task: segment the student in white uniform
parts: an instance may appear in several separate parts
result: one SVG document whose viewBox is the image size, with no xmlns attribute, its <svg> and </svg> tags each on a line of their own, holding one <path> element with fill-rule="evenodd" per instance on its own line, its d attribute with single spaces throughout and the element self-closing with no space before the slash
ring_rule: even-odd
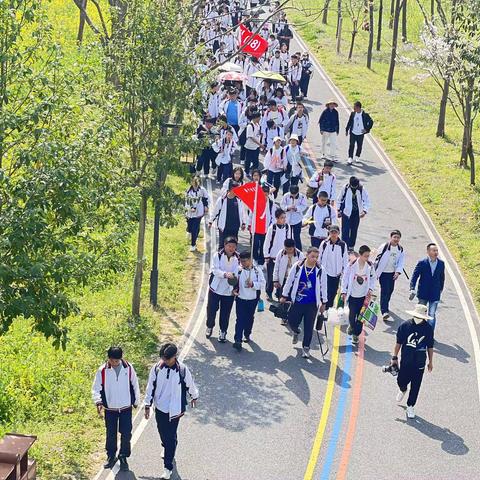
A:
<svg viewBox="0 0 480 480">
<path fill-rule="evenodd" d="M 296 101 L 297 97 L 298 97 L 300 92 L 299 88 L 302 71 L 302 67 L 299 61 L 299 57 L 295 54 L 291 56 L 291 60 L 289 66 L 288 77 L 287 77 L 290 89 L 291 96 L 292 98 L 292 102 Z"/>
<path fill-rule="evenodd" d="M 217 166 L 217 183 L 223 183 L 226 179 L 230 178 L 233 172 L 233 160 L 232 158 L 233 154 L 237 149 L 237 145 L 233 137 L 233 130 L 229 129 L 226 133 L 225 137 L 217 140 L 212 147 L 217 154 L 215 162 Z"/>
<path fill-rule="evenodd" d="M 303 222 L 303 216 L 308 207 L 306 198 L 304 194 L 300 193 L 298 185 L 291 185 L 288 193 L 283 196 L 281 201 L 280 206 L 287 214 L 287 223 L 291 228 L 292 230 L 296 248 L 302 251 L 301 233 Z"/>
<path fill-rule="evenodd" d="M 349 326 L 347 330 L 347 334 L 352 336 L 352 343 L 357 345 L 364 324 L 358 320 L 358 317 L 363 305 L 369 300 L 374 289 L 376 281 L 375 270 L 369 259 L 371 251 L 368 246 L 362 245 L 359 249 L 359 254 L 358 258 L 348 265 L 342 279 L 342 284 L 341 289 L 343 302 L 349 306 Z"/>
<path fill-rule="evenodd" d="M 287 159 L 284 147 L 281 146 L 282 142 L 281 137 L 274 137 L 274 144 L 272 148 L 268 149 L 264 158 L 264 167 L 267 171 L 267 182 L 275 187 L 274 197 L 276 198 L 280 189 L 282 177 L 287 168 Z"/>
<path fill-rule="evenodd" d="M 326 271 L 327 277 L 327 283 L 328 297 L 326 309 L 332 308 L 339 286 L 340 280 L 348 265 L 349 258 L 347 245 L 340 238 L 340 228 L 336 225 L 331 225 L 329 229 L 329 237 L 321 243 L 319 248 L 320 254 L 319 262 L 322 264 Z"/>
<path fill-rule="evenodd" d="M 390 240 L 382 244 L 378 249 L 378 253 L 374 264 L 376 275 L 380 284 L 380 305 L 384 322 L 390 318 L 389 311 L 389 303 L 395 287 L 395 283 L 404 270 L 405 260 L 404 248 L 400 244 L 401 234 L 399 230 L 393 230 L 390 234 Z"/>
<path fill-rule="evenodd" d="M 283 185 L 283 190 L 285 194 L 287 192 L 290 186 L 297 186 L 303 176 L 303 171 L 301 163 L 304 152 L 299 144 L 299 137 L 295 134 L 291 134 L 289 139 L 288 144 L 285 148 L 285 151 L 287 159 L 287 173 L 289 178 Z"/>
<path fill-rule="evenodd" d="M 275 265 L 275 261 L 278 254 L 284 247 L 284 243 L 287 238 L 293 238 L 292 228 L 286 223 L 286 212 L 280 208 L 275 211 L 275 222 L 268 228 L 264 244 L 264 256 L 267 267 L 267 279 L 266 292 L 269 301 L 273 301 L 272 295 L 273 293 L 273 273 Z"/>
<path fill-rule="evenodd" d="M 267 126 L 266 130 L 262 132 L 262 140 L 266 150 L 273 148 L 274 144 L 274 139 L 277 137 L 281 138 L 283 143 L 284 137 L 284 131 L 283 127 L 277 126 L 273 120 L 267 120 Z"/>
<path fill-rule="evenodd" d="M 238 273 L 238 283 L 234 290 L 236 306 L 236 320 L 234 341 L 233 348 L 240 352 L 242 349 L 242 341 L 249 343 L 253 327 L 255 313 L 261 292 L 265 287 L 265 279 L 261 268 L 254 266 L 252 260 L 250 251 L 246 251 L 239 254 L 241 267 Z"/>
<path fill-rule="evenodd" d="M 298 138 L 298 142 L 300 146 L 306 137 L 308 130 L 309 123 L 309 119 L 305 112 L 305 108 L 303 104 L 298 101 L 296 105 L 296 110 L 295 114 L 291 116 L 287 124 L 286 129 L 289 134 L 295 134 Z"/>
<path fill-rule="evenodd" d="M 328 204 L 328 194 L 322 190 L 318 195 L 317 203 L 309 207 L 304 217 L 304 226 L 309 225 L 309 234 L 311 237 L 311 245 L 318 248 L 323 240 L 327 239 L 329 226 L 337 224 L 337 217 L 335 209 Z"/>
<path fill-rule="evenodd" d="M 314 205 L 317 201 L 317 193 L 320 191 L 325 191 L 327 192 L 330 205 L 334 206 L 336 198 L 336 176 L 332 172 L 334 164 L 331 160 L 325 160 L 322 170 L 319 172 L 315 172 L 310 179 L 307 186 L 307 196 L 310 187 L 312 202 Z"/>
<path fill-rule="evenodd" d="M 208 106 L 207 110 L 209 118 L 211 119 L 212 123 L 215 123 L 220 113 L 219 109 L 220 105 L 219 83 L 215 81 L 211 83 L 210 88 L 210 92 L 208 98 Z"/>
<path fill-rule="evenodd" d="M 187 221 L 187 231 L 191 237 L 191 244 L 190 251 L 196 251 L 196 244 L 200 230 L 201 220 L 208 211 L 209 202 L 207 190 L 201 186 L 199 177 L 195 176 L 191 179 L 191 184 L 185 194 L 185 214 Z"/>
<path fill-rule="evenodd" d="M 239 264 L 239 258 L 236 250 L 238 242 L 235 237 L 227 237 L 224 241 L 222 249 L 217 253 L 213 253 L 213 259 L 209 282 L 209 290 L 207 304 L 206 338 L 211 338 L 218 310 L 220 309 L 219 323 L 220 329 L 218 341 L 225 344 L 230 315 L 234 300 L 233 289 L 236 284 L 237 275 Z"/>
</svg>

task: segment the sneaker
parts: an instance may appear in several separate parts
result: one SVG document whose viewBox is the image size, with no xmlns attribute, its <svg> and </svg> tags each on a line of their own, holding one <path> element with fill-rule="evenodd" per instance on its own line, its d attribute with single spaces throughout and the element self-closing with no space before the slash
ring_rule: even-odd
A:
<svg viewBox="0 0 480 480">
<path fill-rule="evenodd" d="M 219 342 L 224 343 L 226 342 L 226 332 L 220 331 L 218 339 Z"/>
<path fill-rule="evenodd" d="M 165 450 L 163 446 L 161 450 L 161 458 L 164 459 L 165 454 Z"/>
<path fill-rule="evenodd" d="M 118 459 L 114 456 L 108 456 L 106 461 L 104 464 L 104 469 L 109 469 L 113 468 L 117 460 Z"/>
<path fill-rule="evenodd" d="M 382 315 L 383 319 L 383 321 L 388 321 L 390 318 L 390 316 L 388 312 L 387 313 L 383 313 Z"/>
<path fill-rule="evenodd" d="M 173 472 L 172 470 L 169 470 L 166 468 L 165 467 L 161 477 L 160 476 L 161 480 L 170 480 Z"/>
<path fill-rule="evenodd" d="M 213 328 L 211 328 L 207 327 L 206 330 L 205 335 L 206 333 L 206 338 L 208 339 L 212 336 L 213 330 Z"/>
<path fill-rule="evenodd" d="M 301 332 L 301 331 L 299 328 L 297 332 L 294 331 L 293 334 L 292 340 L 292 344 L 296 344 L 298 343 L 299 335 Z"/>
<path fill-rule="evenodd" d="M 120 465 L 120 471 L 125 471 L 123 472 L 129 471 L 129 466 L 126 457 L 119 457 Z"/>
<path fill-rule="evenodd" d="M 198 249 L 197 248 L 196 246 L 191 246 L 189 250 L 191 251 L 189 252 L 194 252 Z"/>
<path fill-rule="evenodd" d="M 310 352 L 309 354 L 310 348 L 308 347 L 303 347 L 303 351 L 302 356 L 304 358 L 309 358 L 310 356 Z"/>
<path fill-rule="evenodd" d="M 396 399 L 397 403 L 400 403 L 403 399 L 406 393 L 406 391 L 403 391 L 399 390 L 397 394 Z"/>
<path fill-rule="evenodd" d="M 407 406 L 406 412 L 407 418 L 412 419 L 416 418 L 415 417 L 414 407 L 412 406 Z"/>
<path fill-rule="evenodd" d="M 239 352 L 242 350 L 242 346 L 240 342 L 234 342 L 232 346 L 235 349 Z"/>
<path fill-rule="evenodd" d="M 352 165 L 353 164 L 353 160 L 350 156 L 347 161 L 348 166 L 349 165 Z"/>
<path fill-rule="evenodd" d="M 267 294 L 267 299 L 269 302 L 273 302 L 275 301 L 272 296 L 268 295 Z"/>
<path fill-rule="evenodd" d="M 281 321 L 281 325 L 284 326 L 286 326 L 288 324 L 288 320 L 286 319 L 282 319 Z"/>
<path fill-rule="evenodd" d="M 353 334 L 353 330 L 351 326 L 349 325 L 347 328 L 347 335 L 351 335 Z"/>
<path fill-rule="evenodd" d="M 354 345 L 358 345 L 359 341 L 359 339 L 357 335 L 352 335 L 352 344 Z"/>
<path fill-rule="evenodd" d="M 360 158 L 359 156 L 355 156 L 354 158 L 354 162 L 356 163 L 360 162 Z"/>
<path fill-rule="evenodd" d="M 248 343 L 252 340 L 251 339 L 249 335 L 245 335 L 245 339 L 244 337 L 243 342 Z"/>
</svg>

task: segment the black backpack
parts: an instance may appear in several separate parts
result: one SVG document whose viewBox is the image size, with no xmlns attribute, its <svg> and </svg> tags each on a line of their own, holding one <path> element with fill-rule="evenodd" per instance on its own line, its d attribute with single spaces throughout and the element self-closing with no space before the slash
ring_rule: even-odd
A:
<svg viewBox="0 0 480 480">
<path fill-rule="evenodd" d="M 252 122 L 249 122 L 245 128 L 241 133 L 239 136 L 239 138 L 238 142 L 241 147 L 245 146 L 247 139 L 247 130 L 249 125 L 252 125 L 254 129 L 254 127 Z"/>
</svg>

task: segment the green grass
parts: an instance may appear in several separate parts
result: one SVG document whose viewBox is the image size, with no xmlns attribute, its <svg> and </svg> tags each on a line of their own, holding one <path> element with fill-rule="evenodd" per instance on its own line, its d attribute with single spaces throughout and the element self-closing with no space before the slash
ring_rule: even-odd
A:
<svg viewBox="0 0 480 480">
<path fill-rule="evenodd" d="M 175 338 L 180 332 L 182 320 L 188 316 L 194 294 L 191 279 L 191 261 L 186 261 L 188 254 L 184 223 L 181 219 L 178 225 L 170 229 L 161 228 L 159 270 L 159 311 L 153 311 L 148 305 L 148 276 L 150 268 L 152 237 L 151 214 L 147 230 L 147 243 L 142 312 L 142 317 L 134 322 L 129 315 L 132 285 L 133 262 L 129 273 L 119 275 L 110 287 L 98 292 L 85 291 L 79 299 L 83 314 L 65 321 L 69 331 L 69 341 L 65 351 L 55 349 L 42 336 L 31 333 L 29 321 L 17 320 L 8 334 L 0 338 L 0 412 L 4 413 L 0 421 L 0 435 L 8 431 L 36 434 L 39 438 L 32 453 L 39 463 L 41 480 L 55 480 L 71 478 L 78 480 L 89 479 L 103 448 L 103 423 L 96 416 L 90 393 L 94 372 L 104 360 L 106 348 L 113 344 L 121 344 L 129 360 L 135 365 L 144 386 L 148 369 L 155 357 L 159 338 Z M 171 181 L 177 191 L 183 191 L 185 185 L 182 179 L 176 178 Z M 131 238 L 131 259 L 135 258 L 136 235 Z M 165 316 L 175 319 L 174 324 Z"/>
<path fill-rule="evenodd" d="M 458 168 L 462 130 L 450 107 L 447 116 L 447 128 L 448 140 L 436 138 L 435 133 L 441 92 L 430 77 L 425 79 L 421 72 L 401 63 L 397 65 L 393 91 L 386 92 L 386 83 L 392 31 L 388 27 L 388 15 L 384 15 L 382 52 L 374 52 L 373 70 L 366 69 L 367 32 L 362 31 L 358 37 L 352 62 L 347 60 L 351 23 L 348 18 L 344 18 L 343 37 L 341 55 L 336 54 L 335 24 L 336 14 L 333 10 L 329 17 L 329 25 L 322 25 L 320 20 L 310 23 L 305 14 L 299 11 L 289 11 L 288 16 L 332 79 L 350 101 L 361 100 L 367 110 L 375 120 L 374 135 L 382 144 L 428 212 L 460 266 L 478 305 L 480 301 L 480 236 L 479 232 L 480 190 L 469 186 L 469 171 Z M 409 2 L 409 39 L 417 42 L 421 24 L 420 13 L 414 2 Z M 401 46 L 400 55 L 411 56 L 415 53 L 412 45 Z M 293 5 L 313 8 L 312 0 L 295 0 Z M 474 144 L 480 130 L 478 122 L 474 134 Z M 389 3 L 385 7 L 389 12 Z"/>
</svg>

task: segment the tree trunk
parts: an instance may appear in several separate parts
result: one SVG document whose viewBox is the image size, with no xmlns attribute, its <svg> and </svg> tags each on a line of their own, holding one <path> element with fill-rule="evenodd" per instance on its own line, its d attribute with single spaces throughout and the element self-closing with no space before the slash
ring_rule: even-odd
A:
<svg viewBox="0 0 480 480">
<path fill-rule="evenodd" d="M 432 21 L 435 15 L 435 0 L 431 0 L 430 4 L 431 16 Z"/>
<path fill-rule="evenodd" d="M 396 59 L 398 39 L 399 21 L 402 4 L 402 0 L 395 0 L 395 12 L 394 16 L 393 29 L 392 46 L 390 63 L 386 89 L 390 91 L 393 89 L 393 84 L 394 72 L 396 63 Z"/>
<path fill-rule="evenodd" d="M 132 315 L 138 317 L 140 314 L 140 310 L 141 294 L 143 278 L 144 255 L 145 243 L 145 234 L 147 214 L 147 197 L 146 193 L 142 193 L 140 205 L 140 211 L 137 244 L 137 253 L 132 300 Z"/>
<path fill-rule="evenodd" d="M 374 39 L 374 7 L 373 0 L 370 0 L 368 5 L 369 13 L 369 40 L 367 54 L 367 68 L 371 70 L 372 62 L 373 49 Z"/>
<path fill-rule="evenodd" d="M 467 162 L 469 155 L 469 149 L 472 143 L 472 115 L 471 117 L 472 109 L 473 89 L 474 83 L 474 79 L 469 79 L 465 97 L 465 106 L 463 110 L 463 126 L 464 124 L 463 135 L 461 156 L 460 165 L 462 167 L 467 167 Z"/>
<path fill-rule="evenodd" d="M 342 16 L 342 0 L 338 0 L 337 5 L 337 21 L 336 34 L 336 38 L 340 37 L 339 36 L 340 20 Z"/>
<path fill-rule="evenodd" d="M 402 11 L 402 42 L 405 43 L 407 42 L 407 0 L 403 0 Z"/>
<path fill-rule="evenodd" d="M 476 175 L 475 170 L 475 160 L 472 141 L 470 140 L 468 151 L 468 155 L 470 160 L 470 184 L 471 186 L 475 186 L 476 182 L 475 175 Z"/>
<path fill-rule="evenodd" d="M 77 37 L 77 41 L 80 45 L 83 41 L 84 29 L 86 21 L 86 18 L 85 11 L 87 7 L 87 0 L 81 0 L 81 3 L 83 10 L 80 10 L 79 23 L 79 25 Z"/>
<path fill-rule="evenodd" d="M 355 39 L 357 32 L 357 25 L 358 21 L 356 19 L 354 20 L 353 21 L 353 28 L 351 37 L 351 41 L 348 57 L 349 62 L 352 59 L 353 55 L 353 54 Z"/>
<path fill-rule="evenodd" d="M 322 24 L 327 24 L 328 16 L 328 12 L 330 1 L 331 0 L 325 0 L 323 12 L 322 19 Z"/>
<path fill-rule="evenodd" d="M 389 24 L 389 28 L 391 29 L 393 28 L 393 24 L 395 8 L 395 1 L 397 0 L 390 0 L 390 13 Z"/>
<path fill-rule="evenodd" d="M 379 51 L 381 50 L 381 40 L 382 32 L 383 12 L 383 0 L 379 0 L 379 5 L 378 20 L 377 35 L 376 50 Z"/>
<path fill-rule="evenodd" d="M 442 96 L 440 104 L 439 114 L 437 126 L 436 137 L 445 137 L 445 125 L 447 105 L 449 92 L 449 80 L 445 79 L 442 91 Z"/>
<path fill-rule="evenodd" d="M 338 20 L 338 33 L 337 37 L 336 50 L 337 54 L 339 54 L 341 53 L 341 49 L 342 31 L 343 18 L 341 15 Z"/>
</svg>

